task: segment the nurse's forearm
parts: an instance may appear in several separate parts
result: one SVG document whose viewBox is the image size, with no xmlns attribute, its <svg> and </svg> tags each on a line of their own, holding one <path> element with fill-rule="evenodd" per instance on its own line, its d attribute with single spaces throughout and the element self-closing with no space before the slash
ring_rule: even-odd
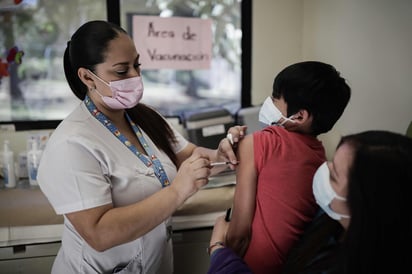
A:
<svg viewBox="0 0 412 274">
<path fill-rule="evenodd" d="M 185 200 L 195 193 L 208 182 L 208 178 L 210 175 L 209 159 L 203 154 L 196 154 L 190 156 L 187 160 L 182 163 L 172 183 L 168 186 L 162 189 L 143 200 L 127 206 L 114 208 L 111 204 L 77 212 L 66 214 L 67 217 L 84 239 L 95 249 L 99 251 L 103 251 L 112 247 L 132 241 L 142 236 L 151 230 L 173 214 L 179 206 L 183 204 Z"/>
<path fill-rule="evenodd" d="M 210 174 L 209 161 L 200 155 L 193 155 L 183 162 L 171 185 L 164 188 L 141 201 L 127 206 L 114 208 L 111 204 L 78 212 L 71 213 L 66 215 L 80 234 L 87 242 L 92 247 L 98 251 L 103 251 L 118 245 L 132 241 L 142 236 L 157 226 L 174 213 L 184 202 L 188 198 L 195 193 L 208 182 L 208 178 Z"/>
<path fill-rule="evenodd" d="M 132 241 L 144 235 L 171 216 L 174 212 L 187 198 L 179 192 L 177 188 L 170 186 L 163 189 L 143 200 L 134 204 L 122 207 L 113 208 L 112 204 L 72 213 L 66 215 L 79 233 L 91 247 L 100 252 L 104 251 L 118 245 Z"/>
<path fill-rule="evenodd" d="M 187 198 L 179 193 L 174 187 L 170 186 L 165 188 L 149 197 L 135 204 L 124 207 L 117 208 L 113 208 L 105 213 L 96 225 L 96 235 L 98 239 L 96 246 L 98 250 L 105 250 L 120 244 L 126 243 L 134 240 L 144 235 L 164 221 L 174 213 L 178 207 L 182 205 Z"/>
</svg>

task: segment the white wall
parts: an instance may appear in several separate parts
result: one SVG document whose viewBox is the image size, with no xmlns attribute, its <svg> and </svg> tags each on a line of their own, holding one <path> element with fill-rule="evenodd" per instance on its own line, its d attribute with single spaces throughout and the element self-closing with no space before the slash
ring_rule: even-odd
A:
<svg viewBox="0 0 412 274">
<path fill-rule="evenodd" d="M 301 59 L 303 32 L 303 4 L 302 0 L 252 0 L 252 104 L 257 105 L 261 104 L 267 96 L 271 95 L 273 80 L 276 74 L 289 64 L 300 61 Z"/>
<path fill-rule="evenodd" d="M 253 9 L 252 104 L 259 104 L 270 93 L 274 75 L 284 66 L 300 60 L 319 60 L 334 65 L 348 81 L 352 89 L 352 98 L 345 112 L 331 132 L 320 137 L 325 143 L 329 157 L 333 152 L 340 136 L 365 130 L 382 129 L 405 133 L 408 125 L 412 118 L 412 90 L 409 83 L 412 78 L 412 1 L 408 0 L 302 0 L 286 1 L 254 0 Z"/>
</svg>

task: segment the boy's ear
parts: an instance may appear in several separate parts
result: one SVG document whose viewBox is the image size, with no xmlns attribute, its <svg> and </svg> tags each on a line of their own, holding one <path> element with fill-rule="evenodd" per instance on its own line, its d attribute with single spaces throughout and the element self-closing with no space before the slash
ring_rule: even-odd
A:
<svg viewBox="0 0 412 274">
<path fill-rule="evenodd" d="M 91 75 L 90 71 L 84 68 L 79 68 L 78 71 L 78 76 L 83 83 L 90 89 L 91 88 L 95 88 L 95 85 L 94 80 L 91 76 L 90 73 Z"/>
<path fill-rule="evenodd" d="M 311 116 L 307 110 L 303 109 L 302 109 L 293 115 L 293 119 L 296 123 L 303 124 L 307 122 L 311 119 Z"/>
</svg>

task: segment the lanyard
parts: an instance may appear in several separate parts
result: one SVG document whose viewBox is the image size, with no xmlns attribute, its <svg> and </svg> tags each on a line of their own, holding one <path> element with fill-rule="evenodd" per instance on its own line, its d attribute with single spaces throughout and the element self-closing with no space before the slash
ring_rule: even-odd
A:
<svg viewBox="0 0 412 274">
<path fill-rule="evenodd" d="M 140 143 L 148 156 L 145 155 L 139 152 L 135 146 L 122 134 L 120 132 L 112 122 L 100 111 L 99 111 L 90 98 L 86 95 L 84 102 L 91 114 L 99 121 L 108 129 L 130 150 L 148 167 L 152 167 L 156 176 L 162 185 L 162 187 L 169 186 L 170 182 L 164 169 L 160 161 L 152 151 L 150 147 L 147 143 L 144 137 L 139 128 L 131 119 L 127 113 L 126 114 L 128 121 L 132 127 Z"/>
</svg>

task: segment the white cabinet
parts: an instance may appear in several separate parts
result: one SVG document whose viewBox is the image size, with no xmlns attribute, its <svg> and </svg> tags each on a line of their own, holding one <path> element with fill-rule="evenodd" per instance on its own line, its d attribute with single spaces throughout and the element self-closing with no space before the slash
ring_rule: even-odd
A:
<svg viewBox="0 0 412 274">
<path fill-rule="evenodd" d="M 46 274 L 51 272 L 51 268 L 55 257 L 60 247 L 60 242 L 54 242 L 50 243 L 44 243 L 12 246 L 4 247 L 0 247 L 0 273 L 9 274 L 24 274 L 28 273 L 33 274 Z"/>
<path fill-rule="evenodd" d="M 0 274 L 45 274 L 50 273 L 56 255 L 60 247 L 60 242 L 52 242 L 50 243 L 43 243 L 0 247 Z M 211 228 L 202 228 L 173 231 L 173 238 L 174 264 L 175 274 L 182 274 L 206 273 L 209 266 L 209 257 L 205 250 L 209 245 L 210 237 L 213 229 Z"/>
</svg>

